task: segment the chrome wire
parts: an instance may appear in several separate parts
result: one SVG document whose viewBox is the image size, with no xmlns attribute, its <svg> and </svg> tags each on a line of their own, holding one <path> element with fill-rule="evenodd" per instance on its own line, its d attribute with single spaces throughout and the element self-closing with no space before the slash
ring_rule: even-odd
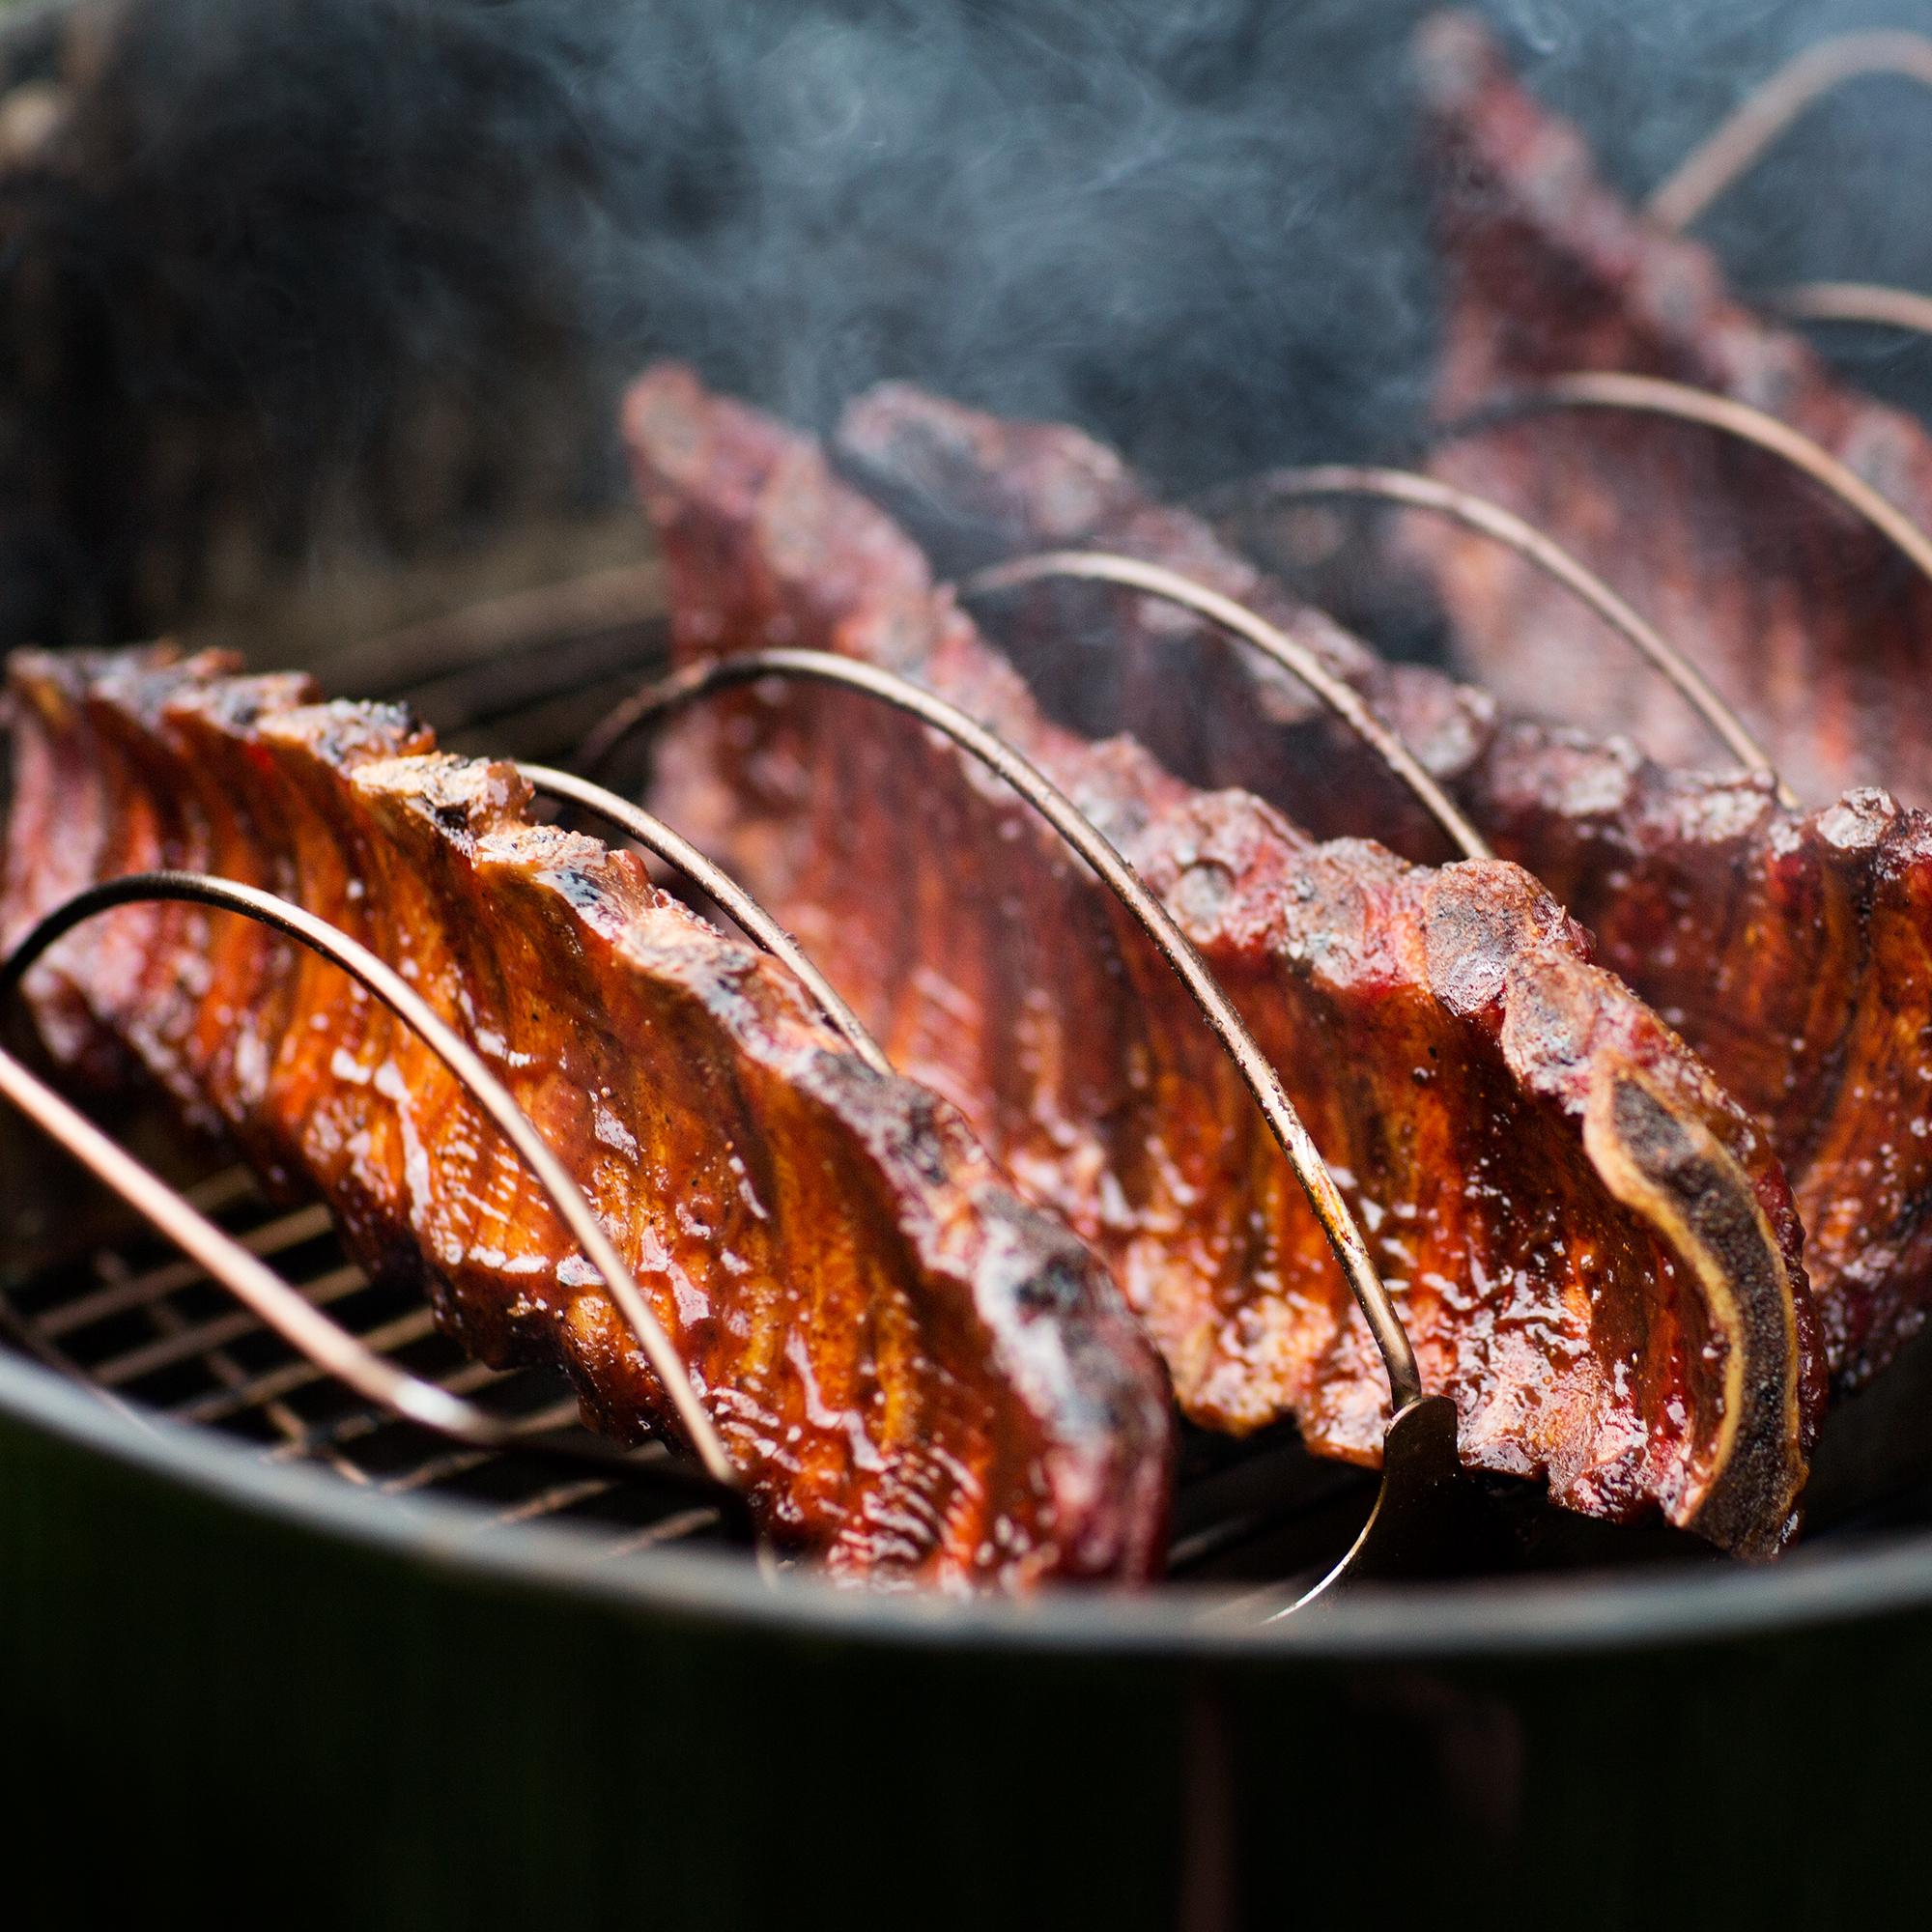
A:
<svg viewBox="0 0 1932 1932">
<path fill-rule="evenodd" d="M 625 736 L 667 712 L 735 686 L 774 677 L 809 680 L 848 689 L 886 703 L 936 730 L 993 771 L 1047 820 L 1105 883 L 1174 970 L 1241 1075 L 1309 1201 L 1382 1356 L 1397 1415 L 1424 1395 L 1412 1346 L 1353 1217 L 1267 1058 L 1193 946 L 1122 855 L 1048 778 L 1013 748 L 944 698 L 874 665 L 820 651 L 774 648 L 700 663 L 642 691 L 620 707 L 585 749 L 586 762 L 608 755 Z"/>
<path fill-rule="evenodd" d="M 1281 500 L 1373 499 L 1438 514 L 1505 545 L 1552 580 L 1564 585 L 1636 650 L 1681 696 L 1742 765 L 1772 779 L 1781 804 L 1795 810 L 1800 805 L 1760 742 L 1691 661 L 1603 580 L 1535 526 L 1490 499 L 1433 477 L 1406 470 L 1369 466 L 1328 465 L 1274 470 L 1217 494 L 1217 499 L 1243 500 L 1256 497 Z"/>
<path fill-rule="evenodd" d="M 1645 210 L 1652 220 L 1672 232 L 1682 232 L 1702 216 L 1726 190 L 1747 174 L 1806 108 L 1829 92 L 1859 78 L 1891 75 L 1932 88 L 1932 37 L 1905 30 L 1875 30 L 1834 36 L 1808 47 L 1756 90 L 1677 166 L 1650 197 Z"/>
<path fill-rule="evenodd" d="M 730 1495 L 740 1493 L 738 1475 L 678 1352 L 581 1190 L 509 1094 L 477 1055 L 394 970 L 367 948 L 305 909 L 255 887 L 196 873 L 164 871 L 129 875 L 90 887 L 46 915 L 0 966 L 0 998 L 16 989 L 35 961 L 74 927 L 114 907 L 162 900 L 197 904 L 244 916 L 303 945 L 345 971 L 419 1037 L 526 1161 L 592 1264 L 640 1345 L 707 1478 Z"/>
<path fill-rule="evenodd" d="M 1354 690 L 1308 647 L 1239 602 L 1169 568 L 1122 554 L 1101 551 L 1061 550 L 1035 554 L 991 566 L 966 579 L 958 587 L 965 598 L 980 598 L 1050 579 L 1089 580 L 1133 590 L 1185 608 L 1258 649 L 1306 686 L 1376 752 L 1389 770 L 1408 788 L 1466 859 L 1493 858 L 1492 848 L 1401 740 L 1373 712 Z"/>
</svg>

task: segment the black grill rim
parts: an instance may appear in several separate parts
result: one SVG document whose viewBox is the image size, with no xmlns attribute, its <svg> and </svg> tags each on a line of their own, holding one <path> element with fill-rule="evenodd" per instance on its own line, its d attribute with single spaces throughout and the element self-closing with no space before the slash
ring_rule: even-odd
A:
<svg viewBox="0 0 1932 1932">
<path fill-rule="evenodd" d="M 165 1486 L 187 1491 L 232 1511 L 399 1561 L 617 1607 L 863 1644 L 1179 1659 L 1374 1660 L 1548 1656 L 1719 1643 L 1932 1608 L 1932 1531 L 1915 1532 L 1859 1551 L 1797 1551 L 1771 1569 L 1723 1568 L 1666 1577 L 1571 1577 L 1364 1591 L 1317 1614 L 1248 1629 L 1203 1620 L 1217 1595 L 1175 1584 L 1147 1594 L 1058 1590 L 1025 1602 L 867 1592 L 795 1574 L 769 1584 L 729 1554 L 665 1548 L 634 1561 L 598 1562 L 596 1541 L 565 1525 L 477 1533 L 472 1516 L 449 1502 L 367 1495 L 311 1467 L 264 1464 L 240 1442 L 161 1422 L 146 1429 L 116 1415 L 84 1390 L 17 1356 L 0 1351 L 0 1415 Z"/>
</svg>

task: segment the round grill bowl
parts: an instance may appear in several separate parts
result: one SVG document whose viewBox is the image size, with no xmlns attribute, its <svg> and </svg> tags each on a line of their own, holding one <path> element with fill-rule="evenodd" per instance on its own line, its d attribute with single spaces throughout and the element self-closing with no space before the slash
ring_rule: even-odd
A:
<svg viewBox="0 0 1932 1932">
<path fill-rule="evenodd" d="M 728 1551 L 670 1548 L 623 1557 L 568 1525 L 498 1526 L 455 1502 L 382 1495 L 210 1431 L 138 1420 L 0 1347 L 0 1914 L 18 1926 L 246 1919 L 274 1926 L 805 1925 L 1140 1927 L 1330 1926 L 1409 1908 L 1436 1923 L 1776 1924 L 1923 1899 L 1914 1798 L 1932 1707 L 1932 1528 L 1833 1535 L 1770 1568 L 1669 1567 L 1369 1592 L 1264 1630 L 1204 1616 L 1212 1600 L 1185 1589 L 979 1604 L 839 1591 L 797 1575 L 768 1584 Z M 85 361 L 20 442 L 43 467 L 67 442 L 76 502 L 116 535 L 100 554 L 52 545 L 43 604 L 99 624 L 105 566 L 144 556 L 185 471 L 173 458 L 143 468 L 128 399 Z M 446 705 L 467 663 L 477 750 L 553 756 L 640 676 L 639 641 L 614 619 L 565 650 L 420 664 Z M 67 1210 L 0 1122 L 0 1280 L 20 1206 Z M 53 72 L 59 0 L 0 37 L 9 80 Z M 335 687 L 370 696 L 394 641 L 338 665 Z M 69 350 L 88 338 L 51 302 L 18 323 Z M 153 617 L 128 571 L 106 622 L 130 636 Z M 1932 1400 L 1932 1374 L 1879 1399 L 1894 1420 Z M 120 280 L 86 267 L 77 315 Z M 248 641 L 286 644 L 294 631 L 248 616 Z M 353 635 L 325 598 L 312 636 Z M 1310 67 L 1334 100 L 1350 95 L 1333 65 Z M 1363 360 L 1407 349 L 1376 330 Z M 186 32 L 213 28 L 208 9 L 179 11 Z M 514 413 L 481 446 L 518 441 Z M 223 179 L 221 215 L 246 201 Z"/>
<path fill-rule="evenodd" d="M 1261 1632 L 1210 1628 L 1189 1592 L 972 1605 L 860 1594 L 788 1577 L 773 1588 L 729 1554 L 668 1550 L 615 1564 L 565 1528 L 490 1531 L 454 1505 L 385 1500 L 200 1431 L 137 1425 L 33 1365 L 0 1354 L 0 1710 L 6 1729 L 6 1887 L 26 1923 L 85 1922 L 127 1902 L 246 1899 L 273 1922 L 408 1926 L 607 1922 L 1178 1925 L 1318 1922 L 1408 1899 L 1449 1923 L 1548 1911 L 1574 1924 L 1622 1924 L 1661 1908 L 1713 1924 L 1842 1911 L 1848 1895 L 1902 1895 L 1916 1861 L 1899 1818 L 1932 1706 L 1932 1536 L 1662 1578 L 1580 1578 L 1393 1591 Z"/>
</svg>

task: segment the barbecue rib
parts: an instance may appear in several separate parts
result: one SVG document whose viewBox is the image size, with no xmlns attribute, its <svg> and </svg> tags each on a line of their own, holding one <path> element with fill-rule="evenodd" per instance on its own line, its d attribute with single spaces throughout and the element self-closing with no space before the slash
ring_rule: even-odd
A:
<svg viewBox="0 0 1932 1932">
<path fill-rule="evenodd" d="M 1044 723 L 1018 680 L 928 578 L 922 556 L 871 505 L 831 478 L 814 445 L 666 367 L 639 382 L 625 410 L 634 465 L 671 571 L 676 644 L 686 657 L 780 641 L 825 646 L 906 672 L 999 731 L 1091 813 L 1167 902 L 1275 1061 L 1367 1225 L 1431 1385 L 1457 1398 L 1464 1458 L 1484 1467 L 1546 1476 L 1559 1501 L 1593 1515 L 1626 1516 L 1653 1503 L 1723 1545 L 1761 1552 L 1784 1536 L 1821 1399 L 1809 1307 L 1784 1181 L 1756 1131 L 1653 1014 L 1592 964 L 1563 913 L 1512 865 L 1423 869 L 1359 841 L 1315 846 L 1251 797 L 1192 793 L 1127 739 L 1091 746 Z M 797 690 L 774 706 L 755 693 L 680 720 L 659 756 L 660 785 L 677 821 L 721 851 L 812 949 L 902 1066 L 953 1097 L 1026 1189 L 1063 1213 L 1109 1257 L 1167 1358 L 1184 1410 L 1207 1425 L 1242 1432 L 1291 1412 L 1320 1451 L 1366 1462 L 1378 1453 L 1383 1394 L 1376 1354 L 1320 1233 L 1249 1100 L 1159 959 L 1079 865 L 975 764 L 892 715 L 853 717 L 849 694 Z"/>
<path fill-rule="evenodd" d="M 1932 1140 L 1914 1123 L 1932 1120 L 1932 819 L 1866 790 L 1808 815 L 1784 810 L 1761 781 L 1667 771 L 1617 742 L 1499 718 L 1492 697 L 1421 666 L 1391 666 L 1226 548 L 1199 517 L 1158 504 L 1114 453 L 1064 425 L 1008 424 L 900 385 L 876 389 L 849 411 L 838 439 L 844 457 L 911 526 L 946 573 L 1057 544 L 1092 545 L 1169 565 L 1252 607 L 1318 650 L 1441 781 L 1499 852 L 1531 869 L 1598 940 L 1598 955 L 1688 1038 L 1731 1094 L 1761 1120 L 1789 1174 L 1806 1234 L 1805 1261 L 1835 1376 L 1849 1387 L 1885 1364 L 1932 1301 Z M 1378 760 L 1272 665 L 1153 599 L 1080 585 L 1007 594 L 986 606 L 986 622 L 1062 720 L 1084 731 L 1129 729 L 1196 782 L 1243 785 L 1324 832 L 1348 825 L 1414 855 L 1441 850 L 1441 835 Z"/>
<path fill-rule="evenodd" d="M 1785 464 L 1705 428 L 1596 409 L 1542 416 L 1440 446 L 1432 462 L 1438 474 L 1519 510 L 1602 573 L 1682 645 L 1754 728 L 1801 797 L 1829 799 L 1850 784 L 1885 784 L 1910 805 L 1932 806 L 1932 708 L 1899 699 L 1918 687 L 1932 617 L 1932 585 L 1888 540 Z M 1444 420 L 1459 421 L 1512 390 L 1569 370 L 1613 371 L 1669 378 L 1760 408 L 1813 439 L 1919 524 L 1932 529 L 1932 438 L 1911 417 L 1852 392 L 1797 335 L 1768 324 L 1731 298 L 1710 251 L 1652 227 L 1599 182 L 1581 141 L 1518 87 L 1481 25 L 1451 14 L 1424 30 L 1419 65 L 1432 140 L 1447 285 L 1447 320 L 1435 403 Z M 1509 555 L 1441 526 L 1415 526 L 1410 540 L 1434 564 L 1467 662 L 1507 701 L 1537 712 L 1558 692 L 1566 723 L 1633 731 L 1654 756 L 1705 763 L 1708 744 L 1661 680 L 1637 677 L 1573 601 Z"/>
<path fill-rule="evenodd" d="M 306 679 L 224 677 L 225 662 L 143 653 L 80 662 L 20 652 L 10 662 L 16 764 L 0 925 L 9 944 L 86 882 L 163 865 L 207 870 L 293 896 L 389 959 L 482 1053 L 585 1190 L 695 1375 L 766 1532 L 849 1575 L 1018 1586 L 1046 1576 L 1143 1577 L 1159 1567 L 1172 1449 L 1167 1379 L 1102 1267 L 1071 1236 L 1015 1197 L 950 1108 L 906 1081 L 874 1075 L 841 1044 L 783 970 L 655 891 L 636 857 L 526 819 L 527 789 L 513 767 L 435 755 L 430 735 L 397 708 L 317 702 Z M 483 1360 L 555 1359 L 599 1426 L 628 1439 L 669 1417 L 639 1348 L 534 1182 L 429 1051 L 333 967 L 242 919 L 170 904 L 108 913 L 61 942 L 27 981 L 46 1040 L 61 1060 L 105 1065 L 110 1043 L 147 1068 L 196 1120 L 224 1127 L 268 1175 L 318 1189 L 367 1264 L 424 1284 L 450 1331 Z"/>
</svg>

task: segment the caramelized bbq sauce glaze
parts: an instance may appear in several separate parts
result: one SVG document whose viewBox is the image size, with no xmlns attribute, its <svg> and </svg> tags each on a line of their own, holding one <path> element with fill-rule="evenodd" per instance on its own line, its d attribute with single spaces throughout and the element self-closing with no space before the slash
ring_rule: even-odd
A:
<svg viewBox="0 0 1932 1932">
<path fill-rule="evenodd" d="M 1919 689 L 1932 621 L 1932 586 L 1885 537 L 1784 463 L 1709 429 L 1597 409 L 1546 415 L 1437 449 L 1437 472 L 1517 509 L 1598 569 L 1688 652 L 1757 731 L 1800 797 L 1827 800 L 1852 784 L 1885 784 L 1909 805 L 1932 806 L 1932 707 L 1900 696 Z M 1711 252 L 1652 226 L 1600 182 L 1583 143 L 1517 86 L 1480 24 L 1452 14 L 1424 30 L 1418 59 L 1443 255 L 1447 316 L 1435 394 L 1439 415 L 1457 421 L 1515 387 L 1575 369 L 1671 378 L 1758 407 L 1813 439 L 1925 528 L 1932 528 L 1932 438 L 1910 416 L 1856 393 L 1795 334 L 1770 325 L 1732 299 Z M 1677 762 L 1711 762 L 1701 727 L 1661 678 L 1630 675 L 1627 655 L 1569 595 L 1500 549 L 1445 525 L 1407 520 L 1404 539 L 1435 565 L 1460 649 L 1505 701 L 1594 728 L 1631 729 L 1651 753 Z"/>
<path fill-rule="evenodd" d="M 1127 739 L 1089 745 L 1044 723 L 1016 677 L 929 580 L 921 554 L 867 502 L 831 478 L 816 446 L 664 367 L 633 390 L 625 420 L 641 491 L 666 546 L 683 657 L 781 642 L 828 648 L 898 669 L 989 724 L 1072 795 L 1160 894 L 1254 1029 L 1361 1214 L 1433 1387 L 1458 1400 L 1464 1458 L 1487 1468 L 1546 1476 L 1560 1502 L 1592 1515 L 1628 1516 L 1652 1503 L 1731 1548 L 1768 1550 L 1783 1537 L 1821 1402 L 1813 1322 L 1787 1190 L 1758 1133 L 1652 1014 L 1587 959 L 1578 932 L 1524 873 L 1504 864 L 1424 870 L 1361 841 L 1316 846 L 1250 796 L 1192 792 Z M 905 1070 L 952 1096 L 1028 1192 L 1058 1209 L 1108 1257 L 1169 1363 L 1183 1410 L 1204 1425 L 1242 1433 L 1291 1412 L 1318 1451 L 1366 1463 L 1378 1455 L 1386 1390 L 1379 1362 L 1313 1217 L 1251 1100 L 1169 970 L 1083 867 L 1002 784 L 935 735 L 849 693 L 791 686 L 705 704 L 669 727 L 658 755 L 660 800 L 685 830 L 721 852 L 801 935 Z"/>
<path fill-rule="evenodd" d="M 654 890 L 636 857 L 525 818 L 527 791 L 513 767 L 435 755 L 430 734 L 397 708 L 316 701 L 306 679 L 229 676 L 227 662 L 155 652 L 78 661 L 19 652 L 9 664 L 17 774 L 1 910 L 7 943 L 88 881 L 164 865 L 205 869 L 295 898 L 387 958 L 484 1056 L 588 1195 L 696 1378 L 765 1529 L 847 1575 L 1016 1586 L 1046 1576 L 1140 1577 L 1159 1567 L 1173 1445 L 1166 1378 L 1100 1264 L 1065 1232 L 1015 1197 L 948 1106 L 854 1060 L 780 968 Z M 57 1058 L 97 1071 L 138 1063 L 201 1124 L 223 1129 L 268 1177 L 319 1190 L 365 1264 L 426 1288 L 445 1327 L 484 1361 L 557 1360 L 598 1427 L 626 1439 L 673 1425 L 642 1353 L 533 1179 L 427 1048 L 329 963 L 239 917 L 173 904 L 117 910 L 76 930 L 29 978 L 31 1005 Z"/>
<path fill-rule="evenodd" d="M 1249 605 L 1319 651 L 1443 783 L 1500 853 L 1525 866 L 1595 935 L 1598 956 L 1687 1037 L 1731 1094 L 1762 1122 L 1788 1174 L 1806 1233 L 1805 1262 L 1836 1380 L 1852 1387 L 1888 1362 L 1932 1300 L 1932 818 L 1866 789 L 1814 813 L 1785 811 L 1763 781 L 1664 769 L 1628 744 L 1502 716 L 1492 696 L 1422 666 L 1392 666 L 1227 548 L 1199 517 L 1158 503 L 1115 453 L 1066 426 L 1004 422 L 898 385 L 856 403 L 839 433 L 844 459 L 912 527 L 948 574 L 1052 545 L 1092 545 L 1167 564 Z M 1442 836 L 1371 752 L 1272 665 L 1167 604 L 1088 585 L 1044 585 L 986 602 L 983 619 L 1058 717 L 1083 730 L 1128 729 L 1197 782 L 1244 785 L 1324 834 L 1353 830 L 1419 857 L 1442 853 Z M 1107 680 L 1090 693 L 1077 682 L 1090 668 Z"/>
</svg>

